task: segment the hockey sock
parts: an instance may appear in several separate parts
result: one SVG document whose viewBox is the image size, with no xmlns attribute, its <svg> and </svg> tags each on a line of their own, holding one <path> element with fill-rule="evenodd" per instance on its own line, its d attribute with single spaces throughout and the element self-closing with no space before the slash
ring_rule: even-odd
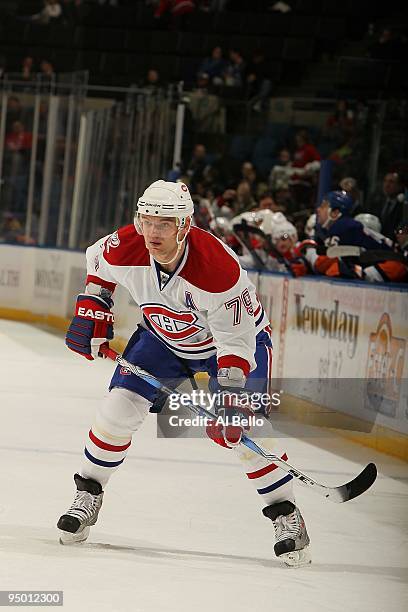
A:
<svg viewBox="0 0 408 612">
<path fill-rule="evenodd" d="M 237 454 L 244 468 L 247 478 L 252 482 L 261 498 L 263 505 L 269 505 L 284 501 L 290 501 L 295 503 L 293 488 L 293 476 L 284 471 L 275 464 L 254 453 L 241 444 L 235 451 Z M 264 439 L 255 438 L 258 443 L 264 448 L 285 460 L 289 458 L 275 443 L 272 436 Z M 270 429 L 272 434 L 273 430 L 268 421 L 265 421 L 264 428 Z"/>
<path fill-rule="evenodd" d="M 89 432 L 86 440 L 84 452 L 85 458 L 79 473 L 86 478 L 92 478 L 101 484 L 104 488 L 110 477 L 124 461 L 131 443 L 132 434 L 140 427 L 149 410 L 150 402 L 135 393 L 123 388 L 114 388 L 104 401 L 97 413 L 96 418 Z"/>
</svg>

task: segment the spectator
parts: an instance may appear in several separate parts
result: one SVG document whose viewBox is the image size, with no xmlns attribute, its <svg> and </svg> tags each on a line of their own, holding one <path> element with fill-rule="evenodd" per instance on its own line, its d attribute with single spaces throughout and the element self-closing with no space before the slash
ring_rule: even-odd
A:
<svg viewBox="0 0 408 612">
<path fill-rule="evenodd" d="M 320 161 L 321 157 L 319 152 L 316 148 L 310 141 L 310 137 L 308 131 L 305 129 L 301 129 L 296 133 L 295 138 L 295 143 L 296 147 L 294 152 L 294 156 L 293 167 L 300 168 L 304 168 L 306 164 L 310 163 L 314 161 Z"/>
<path fill-rule="evenodd" d="M 247 98 L 248 98 L 253 110 L 258 111 L 265 110 L 268 98 L 270 95 L 272 88 L 272 82 L 268 63 L 262 50 L 257 50 L 253 53 L 251 62 L 248 65 L 246 72 Z"/>
<path fill-rule="evenodd" d="M 26 131 L 23 123 L 19 121 L 15 121 L 12 125 L 12 130 L 6 135 L 5 144 L 7 150 L 15 152 L 18 151 L 24 151 L 31 148 L 32 144 L 32 134 Z"/>
<path fill-rule="evenodd" d="M 40 70 L 43 80 L 53 80 L 55 76 L 55 73 L 53 65 L 49 60 L 45 59 L 43 59 L 40 64 Z"/>
<path fill-rule="evenodd" d="M 5 212 L 3 216 L 3 220 L 0 226 L 0 242 L 5 242 L 9 244 L 18 244 L 33 245 L 37 242 L 32 238 L 24 234 L 24 229 L 18 217 L 12 213 Z"/>
<path fill-rule="evenodd" d="M 21 75 L 23 80 L 29 81 L 34 79 L 33 66 L 34 62 L 33 57 L 29 56 L 27 56 L 23 58 L 22 62 L 22 66 Z"/>
<path fill-rule="evenodd" d="M 313 199 L 313 190 L 317 182 L 317 177 L 320 166 L 320 153 L 310 141 L 309 132 L 305 129 L 301 129 L 296 133 L 295 138 L 296 148 L 294 152 L 294 160 L 292 164 L 293 168 L 298 170 L 292 176 L 290 180 L 290 185 L 292 194 L 298 209 L 308 208 L 311 204 Z"/>
<path fill-rule="evenodd" d="M 5 242 L 11 244 L 16 244 L 21 243 L 24 236 L 24 231 L 22 226 L 20 222 L 16 216 L 11 213 L 4 213 L 2 222 L 0 226 L 0 242 Z"/>
<path fill-rule="evenodd" d="M 374 194 L 369 200 L 367 204 L 367 211 L 377 216 L 380 220 L 383 234 L 394 241 L 395 228 L 403 221 L 403 206 L 405 201 L 404 186 L 398 173 L 390 172 L 385 175 L 383 181 L 382 190 Z"/>
<path fill-rule="evenodd" d="M 259 210 L 270 210 L 275 213 L 276 212 L 283 212 L 284 210 L 282 206 L 276 202 L 272 195 L 272 193 L 266 190 L 259 198 Z"/>
<path fill-rule="evenodd" d="M 247 161 L 242 164 L 241 169 L 241 176 L 242 180 L 246 180 L 250 185 L 252 193 L 255 194 L 256 192 L 256 186 L 257 180 L 256 171 L 252 163 Z"/>
<path fill-rule="evenodd" d="M 227 188 L 224 192 L 215 199 L 213 206 L 213 212 L 215 217 L 224 217 L 227 219 L 231 219 L 236 215 L 238 210 L 237 199 L 237 194 L 236 190 L 231 188 Z"/>
<path fill-rule="evenodd" d="M 141 82 L 142 87 L 152 93 L 156 93 L 160 89 L 162 88 L 162 85 L 159 72 L 155 68 L 150 68 L 147 72 L 145 79 Z"/>
<path fill-rule="evenodd" d="M 244 81 L 244 76 L 246 65 L 243 57 L 241 53 L 238 49 L 231 49 L 229 52 L 229 58 L 224 75 L 225 85 L 229 87 L 242 88 Z"/>
<path fill-rule="evenodd" d="M 196 144 L 193 150 L 192 156 L 186 167 L 186 173 L 189 178 L 193 193 L 196 191 L 196 183 L 204 181 L 209 170 L 210 166 L 209 160 L 207 154 L 206 147 L 202 144 Z"/>
<path fill-rule="evenodd" d="M 272 168 L 269 178 L 269 184 L 272 190 L 283 189 L 288 189 L 290 177 L 292 173 L 291 169 L 292 167 L 292 163 L 291 154 L 288 148 L 282 148 L 278 154 L 278 158 L 276 164 Z"/>
<path fill-rule="evenodd" d="M 237 198 L 237 213 L 239 214 L 243 212 L 249 211 L 256 207 L 256 202 L 253 197 L 251 190 L 251 184 L 246 180 L 242 180 L 238 185 L 236 192 Z"/>
<path fill-rule="evenodd" d="M 210 57 L 206 57 L 201 64 L 198 71 L 199 75 L 206 74 L 211 84 L 215 86 L 219 86 L 223 84 L 223 79 L 224 73 L 226 69 L 226 62 L 223 56 L 222 49 L 219 45 L 213 48 Z"/>
<path fill-rule="evenodd" d="M 253 164 L 247 161 L 242 164 L 241 169 L 241 178 L 249 183 L 252 195 L 256 198 L 267 189 L 266 183 L 260 182 L 258 178 L 257 179 L 257 174 Z"/>
<path fill-rule="evenodd" d="M 210 200 L 206 197 L 207 195 L 205 189 L 204 183 L 197 183 L 196 188 L 196 193 L 192 196 L 194 204 L 194 221 L 196 226 L 206 230 L 210 230 L 210 225 L 214 218 L 214 214 L 212 208 Z"/>
</svg>

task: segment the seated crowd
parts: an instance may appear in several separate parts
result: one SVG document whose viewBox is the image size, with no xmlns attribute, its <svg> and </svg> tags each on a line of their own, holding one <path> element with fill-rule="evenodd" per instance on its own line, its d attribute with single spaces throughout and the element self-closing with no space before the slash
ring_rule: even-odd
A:
<svg viewBox="0 0 408 612">
<path fill-rule="evenodd" d="M 276 179 L 280 166 L 272 168 L 268 181 L 258 178 L 256 170 L 251 162 L 244 162 L 234 180 L 224 185 L 215 163 L 207 154 L 204 145 L 198 144 L 194 148 L 192 157 L 179 172 L 171 172 L 169 178 L 179 178 L 189 184 L 196 206 L 195 222 L 198 226 L 213 232 L 236 252 L 245 268 L 288 273 L 293 276 L 316 275 L 376 282 L 408 282 L 408 202 L 405 186 L 398 172 L 392 171 L 385 174 L 381 187 L 364 202 L 356 178 L 344 177 L 334 182 L 332 190 L 325 194 L 314 208 L 319 170 L 317 158 L 306 163 L 315 165 L 307 172 L 298 176 L 297 165 L 286 179 Z M 291 152 L 286 148 L 279 154 L 284 165 L 291 159 Z M 307 189 L 299 190 L 299 180 L 303 188 L 307 184 Z"/>
</svg>

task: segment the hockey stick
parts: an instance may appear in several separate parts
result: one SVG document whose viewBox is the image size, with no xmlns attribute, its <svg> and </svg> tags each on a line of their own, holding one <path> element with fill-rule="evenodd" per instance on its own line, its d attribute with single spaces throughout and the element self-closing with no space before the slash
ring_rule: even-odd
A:
<svg viewBox="0 0 408 612">
<path fill-rule="evenodd" d="M 344 257 L 360 257 L 362 252 L 362 248 L 357 246 L 349 245 L 338 245 L 334 246 L 328 247 L 326 254 L 329 258 Z"/>
<path fill-rule="evenodd" d="M 249 232 L 262 237 L 267 242 L 269 253 L 273 255 L 277 260 L 281 264 L 285 267 L 287 271 L 292 277 L 296 276 L 290 264 L 279 252 L 274 246 L 271 241 L 270 236 L 266 235 L 263 231 L 258 228 L 250 228 L 246 222 L 242 221 L 241 223 L 233 226 L 235 231 L 242 231 L 246 232 L 246 237 Z M 254 250 L 247 244 L 236 234 L 235 234 L 238 240 L 240 240 L 249 251 L 253 257 L 260 259 Z M 266 269 L 266 264 L 262 261 L 263 269 Z"/>
<path fill-rule="evenodd" d="M 282 459 L 277 455 L 267 452 L 246 435 L 243 435 L 241 441 L 245 446 L 263 457 L 267 460 L 272 462 L 299 481 L 303 485 L 314 490 L 317 493 L 333 502 L 340 503 L 350 500 L 364 493 L 375 482 L 377 475 L 377 470 L 374 463 L 370 463 L 353 479 L 346 484 L 335 487 L 326 486 L 313 479 L 309 476 L 303 473 Z M 158 379 L 139 367 L 129 362 L 106 344 L 100 347 L 100 353 L 122 366 L 146 382 L 166 395 L 170 396 L 174 394 L 174 390 L 162 384 Z M 217 418 L 214 414 L 202 407 L 189 402 L 187 406 L 193 413 L 213 420 Z"/>
<path fill-rule="evenodd" d="M 331 258 L 340 257 L 358 257 L 360 265 L 367 266 L 386 261 L 397 261 L 404 264 L 408 264 L 402 253 L 395 252 L 390 250 L 382 249 L 373 249 L 365 250 L 361 247 L 350 245 L 339 245 L 337 246 L 332 246 L 327 249 L 327 256 Z"/>
<path fill-rule="evenodd" d="M 246 248 L 251 255 L 254 261 L 261 270 L 265 270 L 266 266 L 261 258 L 251 246 L 249 243 L 248 238 L 249 229 L 247 223 L 241 223 L 233 225 L 233 235 L 244 248 Z M 238 234 L 239 231 L 243 231 L 244 235 L 244 238 Z M 251 228 L 251 233 L 256 233 L 252 230 L 256 228 Z"/>
</svg>

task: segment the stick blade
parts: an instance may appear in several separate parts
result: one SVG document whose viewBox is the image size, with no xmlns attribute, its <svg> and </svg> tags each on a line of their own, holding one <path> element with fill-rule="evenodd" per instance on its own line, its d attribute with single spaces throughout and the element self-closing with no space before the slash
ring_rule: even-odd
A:
<svg viewBox="0 0 408 612">
<path fill-rule="evenodd" d="M 342 491 L 342 495 L 343 499 L 341 499 L 342 502 L 351 500 L 357 497 L 363 493 L 370 488 L 375 481 L 377 477 L 377 469 L 375 463 L 369 463 L 362 471 L 359 475 L 352 480 L 341 487 Z"/>
</svg>

